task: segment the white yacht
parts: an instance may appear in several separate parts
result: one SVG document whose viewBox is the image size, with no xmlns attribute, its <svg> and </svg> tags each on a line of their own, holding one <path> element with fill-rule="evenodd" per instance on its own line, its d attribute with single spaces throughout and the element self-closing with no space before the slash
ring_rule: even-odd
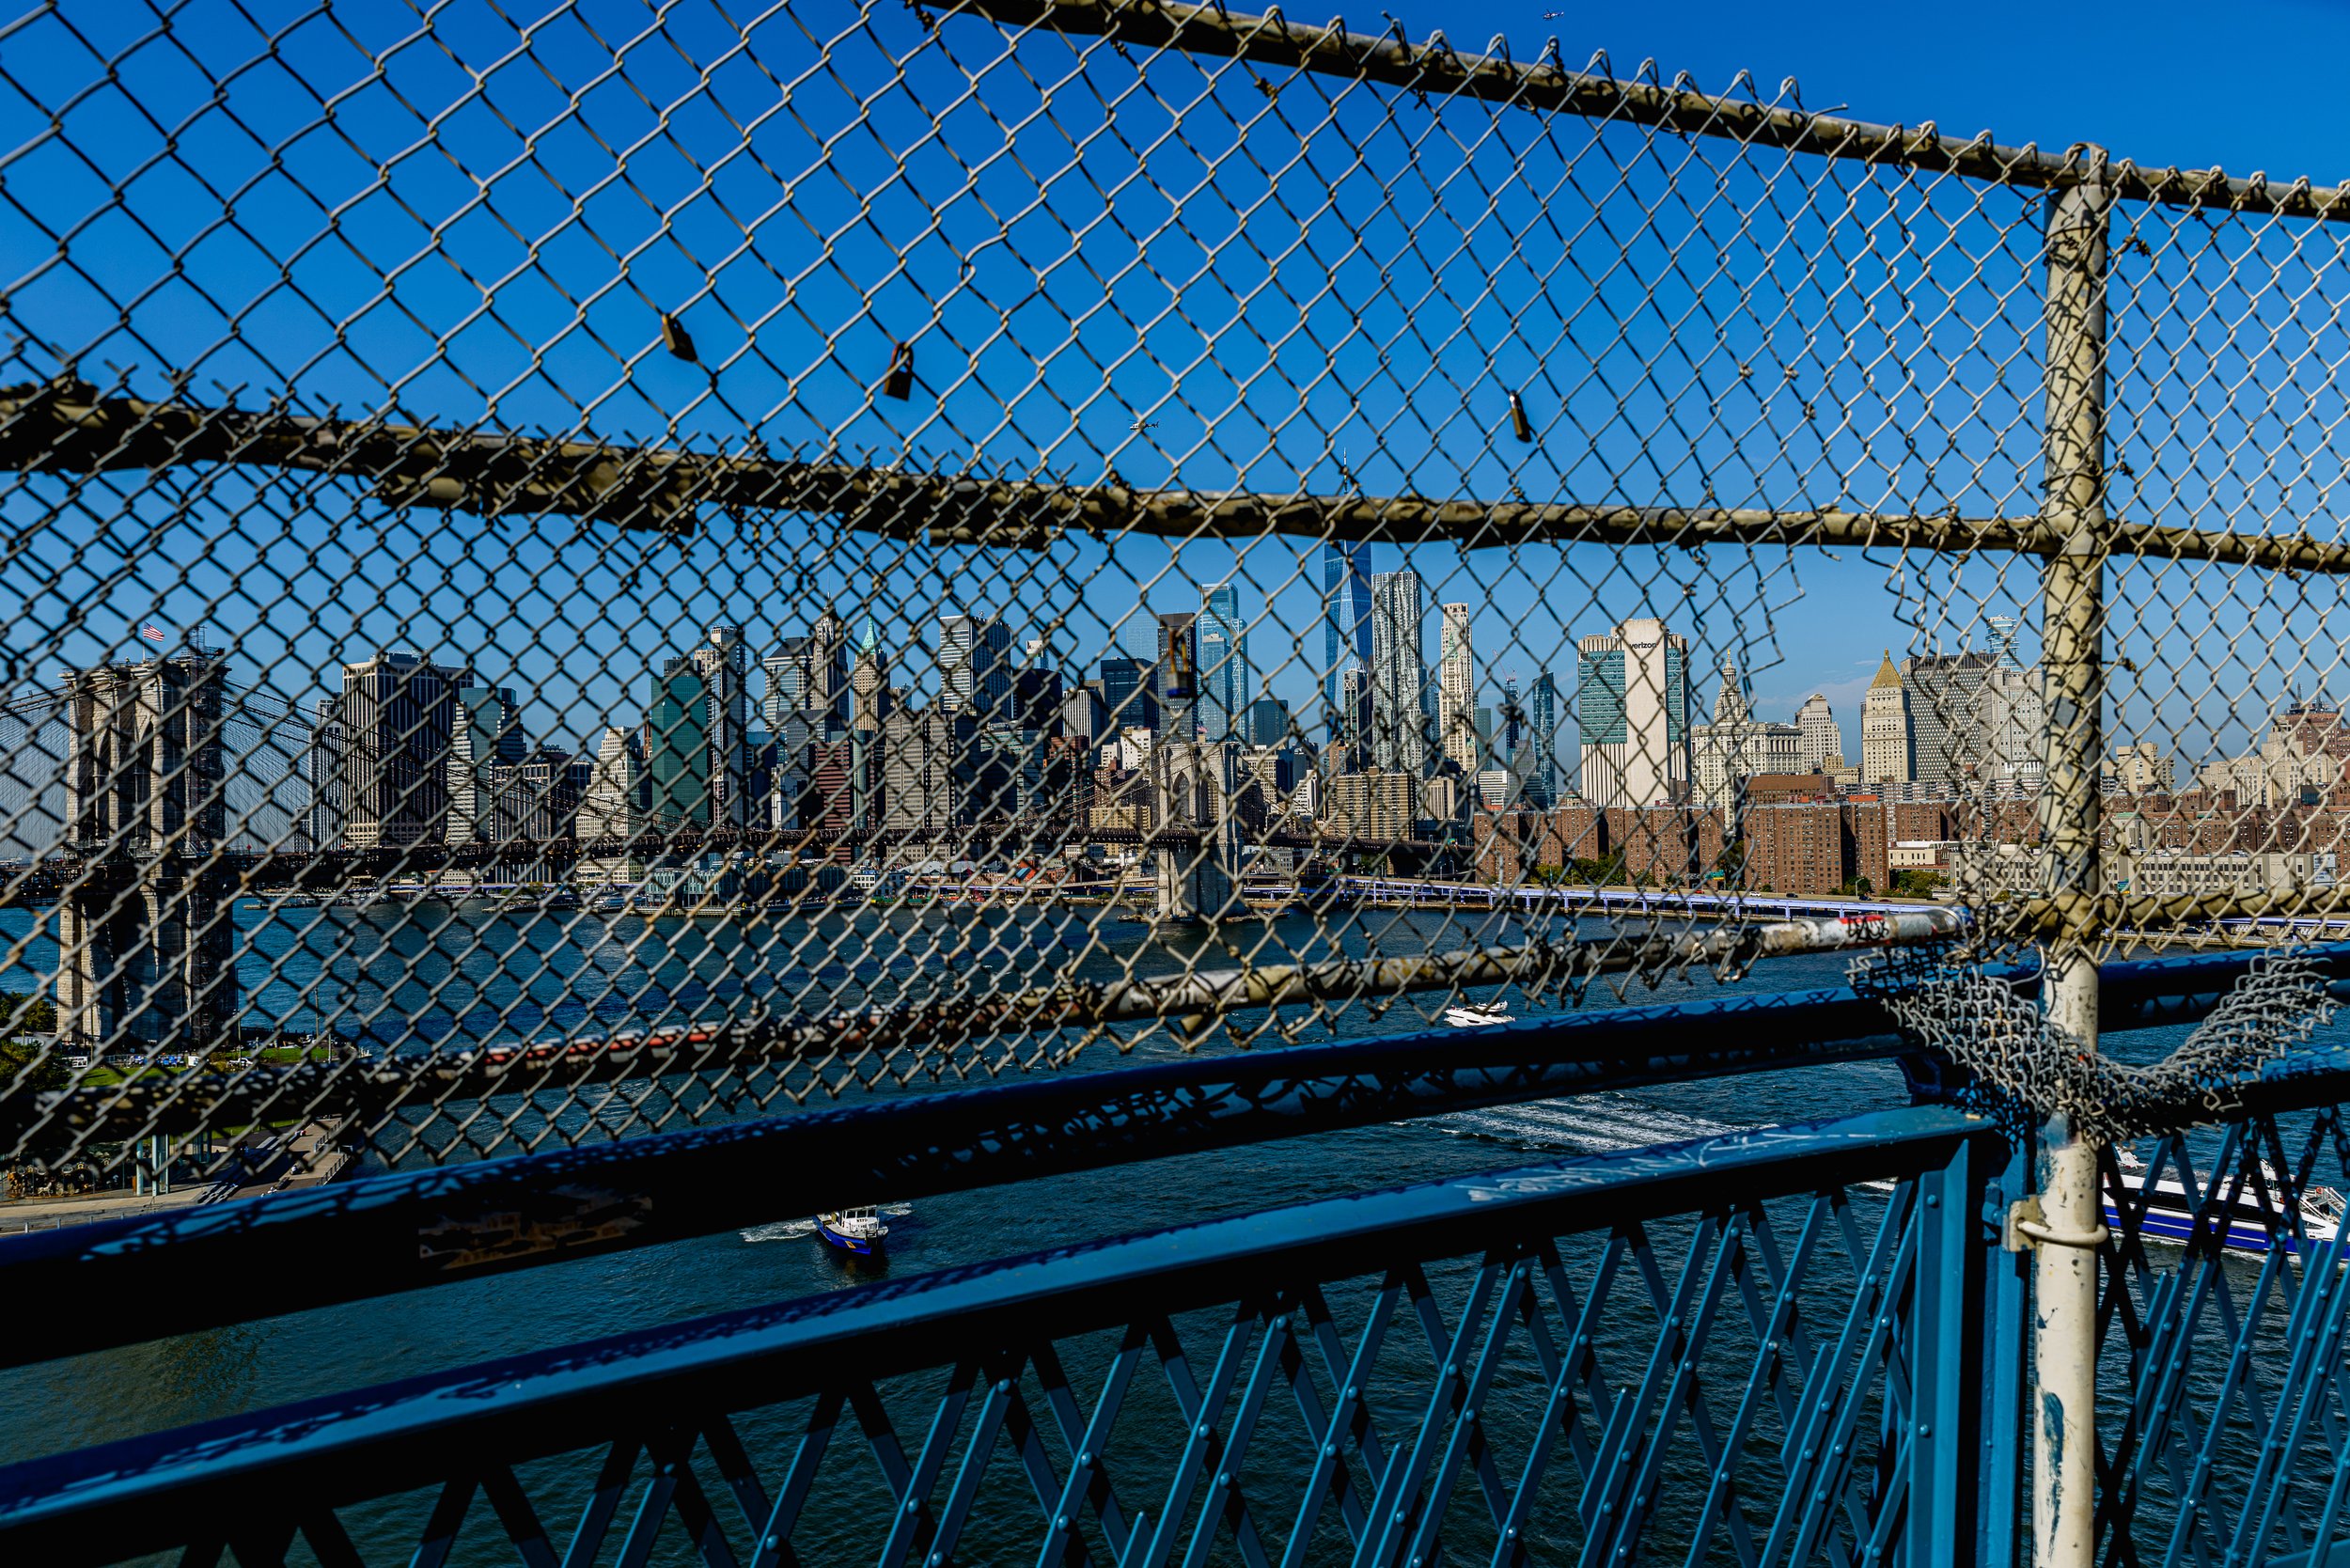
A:
<svg viewBox="0 0 2350 1568">
<path fill-rule="evenodd" d="M 2130 1195 L 2143 1195 L 2146 1203 L 2138 1222 L 2138 1234 L 2146 1241 L 2183 1244 L 2195 1232 L 2197 1200 L 2183 1188 L 2172 1166 L 2152 1182 L 2143 1164 L 2132 1151 L 2117 1150 L 2122 1183 Z M 2298 1208 L 2300 1236 L 2280 1235 L 2276 1238 L 2288 1251 L 2300 1252 L 2331 1243 L 2340 1231 L 2346 1207 L 2343 1194 L 2328 1186 L 2310 1185 L 2301 1190 Z M 2241 1185 L 2218 1239 L 2226 1250 L 2264 1254 L 2271 1249 L 2272 1236 L 2260 1196 L 2248 1178 Z M 2263 1163 L 2263 1179 L 2272 1202 L 2285 1185 L 2276 1169 Z M 2119 1228 L 2123 1219 L 2108 1193 L 2103 1206 L 2107 1226 Z"/>
</svg>

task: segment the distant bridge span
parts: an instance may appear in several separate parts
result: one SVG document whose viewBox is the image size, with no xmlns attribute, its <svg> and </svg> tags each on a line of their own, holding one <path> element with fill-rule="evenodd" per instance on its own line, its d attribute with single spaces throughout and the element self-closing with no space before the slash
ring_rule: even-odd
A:
<svg viewBox="0 0 2350 1568">
<path fill-rule="evenodd" d="M 1010 819 L 946 829 L 814 830 L 664 829 L 625 837 L 519 839 L 466 843 L 428 842 L 353 849 L 188 850 L 167 858 L 180 875 L 211 879 L 223 894 L 259 889 L 330 890 L 390 879 L 430 881 L 450 871 L 477 872 L 500 867 L 572 866 L 583 860 L 631 857 L 685 862 L 711 854 L 826 854 L 843 847 L 943 844 L 958 858 L 1042 854 L 1093 845 L 1136 848 L 1143 852 L 1197 853 L 1214 835 L 1193 827 L 1080 829 L 1042 821 Z M 127 884 L 152 871 L 156 858 L 114 852 L 92 855 L 69 852 L 0 869 L 0 907 L 34 907 L 102 893 L 112 881 Z M 1426 863 L 1461 845 L 1428 839 L 1243 832 L 1244 845 L 1324 855 L 1396 855 Z"/>
</svg>

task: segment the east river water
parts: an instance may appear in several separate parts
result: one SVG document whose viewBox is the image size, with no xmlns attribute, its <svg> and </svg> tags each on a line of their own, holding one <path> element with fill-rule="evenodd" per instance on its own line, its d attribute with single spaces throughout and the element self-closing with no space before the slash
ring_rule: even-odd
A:
<svg viewBox="0 0 2350 1568">
<path fill-rule="evenodd" d="M 1320 1197 L 1905 1103 L 1892 1064 L 1853 1063 L 1472 1111 L 927 1199 L 892 1214 L 887 1261 L 853 1266 L 822 1247 L 807 1215 L 778 1210 L 752 1226 L 702 1239 L 259 1321 L 0 1372 L 0 1455 L 16 1460 L 632 1328 Z M 1008 918 L 951 911 L 886 913 L 804 921 L 653 920 L 572 910 L 505 914 L 437 904 L 365 910 L 241 911 L 245 991 L 260 1013 L 306 1027 L 322 1011 L 411 1048 L 560 1034 L 600 1019 L 683 1021 L 762 1007 L 860 1005 L 952 992 L 979 973 L 998 988 L 1073 970 L 1091 980 L 1179 967 L 1189 954 L 1097 909 L 1041 909 Z M 867 1444 L 844 1417 L 795 1544 L 805 1563 L 870 1560 L 879 1547 L 888 1504 Z M 962 1562 L 995 1561 L 1034 1553 L 1036 1504 L 1010 1451 L 998 1452 Z M 1154 1364 L 1137 1375 L 1133 1416 L 1120 1428 L 1126 1508 L 1158 1508 L 1149 1482 L 1178 1431 Z M 1297 1504 L 1293 1467 L 1306 1464 L 1293 1403 L 1271 1413 L 1249 1463 L 1269 1533 L 1285 1535 Z M 1657 1328 L 1647 1288 L 1629 1273 L 1616 1279 L 1608 1377 L 1635 1385 Z M 1336 948 L 1398 953 L 1463 939 L 1442 916 L 1359 915 Z M 585 1497 L 594 1453 L 527 1466 L 525 1478 L 559 1548 Z M 1246 923 L 1225 937 L 1261 960 L 1331 955 L 1310 918 Z M 430 1497 L 350 1512 L 368 1561 L 411 1544 Z M 770 1487 L 787 1463 L 804 1408 L 785 1405 L 737 1417 Z M 1841 983 L 1846 959 L 1825 955 L 1776 961 L 1729 989 L 1786 990 Z M 887 1390 L 901 1442 L 917 1446 L 944 1376 L 897 1381 Z M 1539 1404 L 1542 1385 L 1528 1364 L 1506 1370 L 1491 1394 L 1496 1432 Z M 1544 1534 L 1557 1551 L 1570 1549 L 1575 1470 L 1562 1460 L 1553 1466 Z M 478 1503 L 456 1561 L 512 1561 L 486 1504 Z M 1396 1389 L 1425 1386 L 1426 1338 L 1416 1320 L 1394 1333 Z M 1377 1019 L 1355 1006 L 1336 1025 L 1340 1039 L 1430 1026 L 1408 1003 Z M 1625 1004 L 1721 993 L 1725 984 L 1705 974 L 1629 988 Z M 1178 1051 L 1162 1036 L 1123 1054 L 1103 1043 L 1068 1071 L 1098 1071 Z M 1430 1270 L 1449 1322 L 1472 1260 Z M 1596 1239 L 1561 1248 L 1579 1292 L 1597 1261 Z M 1884 1198 L 1862 1189 L 1848 1210 L 1865 1245 Z M 2168 1029 L 2116 1042 L 2133 1055 L 2160 1054 L 2184 1033 Z M 1082 1403 L 1104 1349 L 1067 1349 Z M 1832 1313 L 1849 1262 L 1823 1264 L 1819 1312 Z M 1675 1282 L 1679 1239 L 1669 1226 L 1656 1235 L 1665 1288 Z M 39 1337 L 41 1303 L 8 1303 L 16 1334 Z M 1487 1506 L 1470 1479 L 1454 1499 L 1455 1518 L 1484 1520 Z M 1193 1325 L 1193 1375 L 1205 1376 L 1216 1340 Z M 1332 1290 L 1342 1319 L 1368 1299 L 1368 1282 Z M 1331 1509 L 1315 1539 L 1341 1558 L 1345 1532 Z M 1480 938 L 1509 941 L 1526 928 L 1486 924 Z M 1686 1499 L 1659 1514 L 1660 1549 Z M 1397 1404 L 1379 1418 L 1407 1434 L 1410 1413 Z M 663 1560 L 688 1560 L 673 1524 Z M 1581 1005 L 1618 1005 L 1604 982 Z M 1213 946 L 1197 962 L 1231 962 Z M 1299 1043 L 1330 1039 L 1317 1025 Z"/>
</svg>

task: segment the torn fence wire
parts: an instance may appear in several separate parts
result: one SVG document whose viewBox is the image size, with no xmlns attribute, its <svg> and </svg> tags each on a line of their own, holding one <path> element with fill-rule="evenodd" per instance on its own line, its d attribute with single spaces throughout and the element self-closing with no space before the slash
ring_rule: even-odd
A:
<svg viewBox="0 0 2350 1568">
<path fill-rule="evenodd" d="M 2032 1121 L 2061 1116 L 2075 1135 L 2107 1144 L 2178 1132 L 2191 1125 L 2228 1120 L 2242 1110 L 2242 1095 L 2264 1067 L 2286 1058 L 2329 1023 L 2338 1010 L 2322 966 L 2305 951 L 2284 949 L 2258 954 L 2217 1006 L 2173 1053 L 2147 1066 L 2119 1062 L 2056 1027 L 2013 980 L 1992 975 L 1947 950 L 1870 955 L 1851 964 L 1855 986 L 1882 1004 L 1914 1043 L 1966 1071 L 1997 1109 Z"/>
</svg>

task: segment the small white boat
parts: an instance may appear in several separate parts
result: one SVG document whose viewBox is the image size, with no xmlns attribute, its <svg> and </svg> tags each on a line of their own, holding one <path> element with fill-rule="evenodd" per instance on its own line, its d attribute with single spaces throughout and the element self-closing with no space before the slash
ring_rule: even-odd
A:
<svg viewBox="0 0 2350 1568">
<path fill-rule="evenodd" d="M 2188 1195 L 2173 1172 L 2150 1182 L 2142 1162 L 2130 1150 L 2117 1151 L 2123 1185 L 2132 1197 L 2145 1200 L 2136 1229 L 2144 1241 L 2184 1245 L 2195 1231 L 2197 1200 Z M 2350 1201 L 2337 1189 L 2312 1184 L 2302 1189 L 2298 1206 L 2300 1235 L 2280 1234 L 2273 1239 L 2291 1253 L 2312 1249 L 2332 1242 L 2339 1233 Z M 2219 1230 L 2219 1243 L 2225 1250 L 2262 1254 L 2271 1250 L 2270 1213 L 2263 1208 L 2260 1195 L 2248 1178 L 2235 1192 L 2235 1200 Z M 2276 1169 L 2263 1163 L 2263 1179 L 2272 1203 L 2285 1185 Z M 2120 1228 L 2123 1217 L 2108 1194 L 2103 1207 L 2107 1226 Z"/>
<path fill-rule="evenodd" d="M 869 1205 L 818 1214 L 815 1223 L 819 1234 L 827 1245 L 854 1254 L 870 1256 L 883 1250 L 889 1230 L 873 1206 Z"/>
<path fill-rule="evenodd" d="M 1481 1027 L 1516 1022 L 1503 1004 L 1496 1002 L 1487 1005 L 1462 1003 L 1448 1007 L 1444 1014 L 1445 1020 L 1452 1027 L 1466 1028 Z"/>
</svg>

